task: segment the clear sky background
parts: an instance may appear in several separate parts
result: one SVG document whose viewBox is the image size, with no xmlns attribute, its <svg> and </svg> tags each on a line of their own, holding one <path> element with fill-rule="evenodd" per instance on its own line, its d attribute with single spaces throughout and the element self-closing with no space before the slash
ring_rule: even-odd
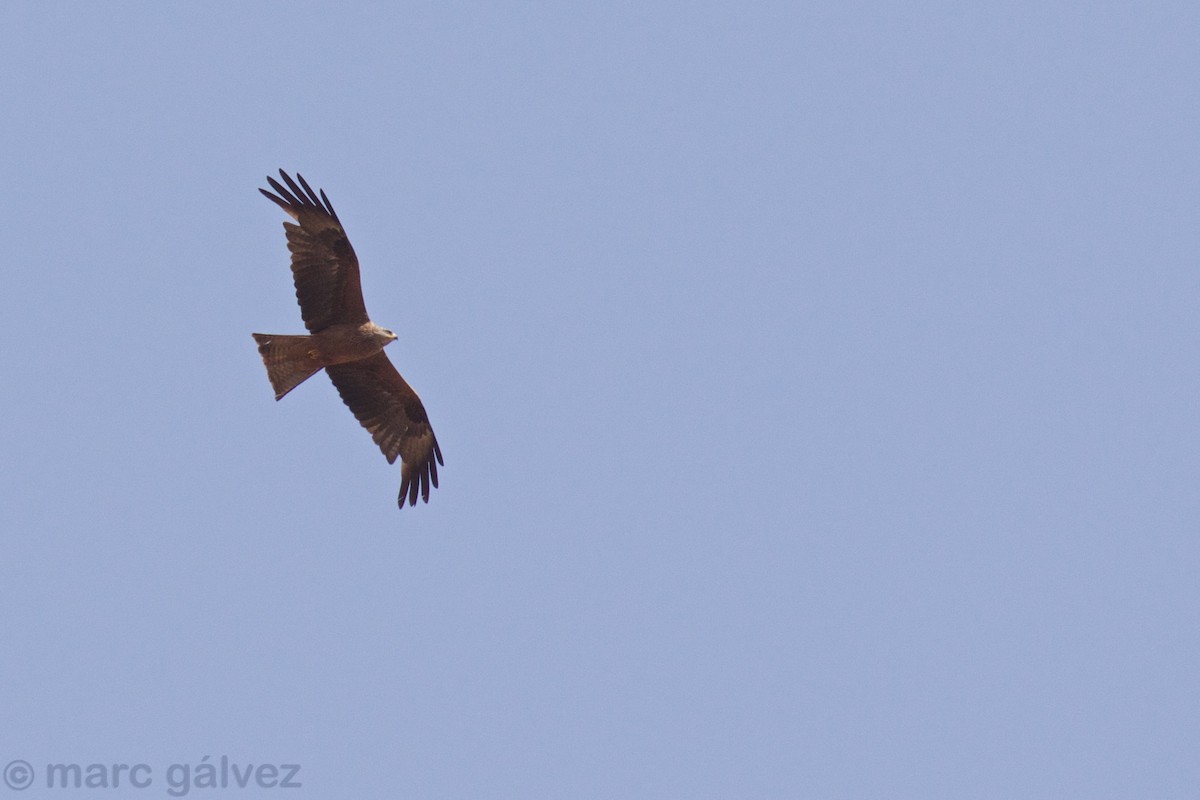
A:
<svg viewBox="0 0 1200 800">
<path fill-rule="evenodd" d="M 166 796 L 168 765 L 213 760 L 302 764 L 296 796 L 375 798 L 1194 798 L 1200 786 L 1200 325 L 1200 10 L 1195 3 L 438 2 L 398 3 L 7 3 L 0 15 L 4 376 L 0 384 L 0 762 L 148 763 L 154 786 L 125 796 Z M 425 402 L 447 461 L 429 505 L 397 511 L 399 479 L 320 374 L 276 404 L 250 332 L 301 333 L 279 211 L 256 191 L 281 166 L 326 189 L 361 258 L 368 311 L 401 337 L 387 352 Z"/>
</svg>

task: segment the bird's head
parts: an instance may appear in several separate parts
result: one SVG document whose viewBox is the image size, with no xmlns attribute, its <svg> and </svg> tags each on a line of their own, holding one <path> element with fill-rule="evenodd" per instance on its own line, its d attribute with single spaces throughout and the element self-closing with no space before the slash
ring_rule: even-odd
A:
<svg viewBox="0 0 1200 800">
<path fill-rule="evenodd" d="M 398 338 L 394 332 L 368 321 L 360 330 L 362 334 L 369 337 L 382 346 L 389 344 Z"/>
</svg>

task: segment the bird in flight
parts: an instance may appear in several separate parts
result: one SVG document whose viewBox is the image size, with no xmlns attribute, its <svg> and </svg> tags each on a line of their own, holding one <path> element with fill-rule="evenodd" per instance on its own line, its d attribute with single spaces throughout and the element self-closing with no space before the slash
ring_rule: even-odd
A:
<svg viewBox="0 0 1200 800">
<path fill-rule="evenodd" d="M 437 465 L 445 463 L 421 400 L 388 359 L 382 348 L 399 338 L 394 333 L 371 322 L 365 309 L 357 257 L 337 216 L 324 191 L 315 192 L 299 173 L 296 181 L 280 169 L 285 186 L 268 176 L 267 180 L 274 192 L 259 190 L 299 224 L 284 222 L 296 294 L 308 335 L 253 334 L 278 400 L 323 367 L 343 400 L 382 451 L 390 464 L 402 458 L 399 506 L 416 504 L 418 494 L 427 504 L 431 485 L 438 487 Z"/>
</svg>

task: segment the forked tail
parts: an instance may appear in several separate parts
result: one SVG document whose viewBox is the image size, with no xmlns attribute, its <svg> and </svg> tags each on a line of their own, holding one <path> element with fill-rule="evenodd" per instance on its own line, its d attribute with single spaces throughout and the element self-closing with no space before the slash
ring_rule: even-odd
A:
<svg viewBox="0 0 1200 800">
<path fill-rule="evenodd" d="M 274 391 L 276 400 L 280 399 L 298 385 L 324 366 L 312 341 L 313 337 L 305 335 L 269 335 L 254 333 L 253 336 L 256 341 Z"/>
</svg>

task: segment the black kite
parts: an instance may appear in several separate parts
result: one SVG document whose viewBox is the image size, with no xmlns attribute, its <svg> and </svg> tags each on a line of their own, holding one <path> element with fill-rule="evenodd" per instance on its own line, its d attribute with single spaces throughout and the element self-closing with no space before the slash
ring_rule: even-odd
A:
<svg viewBox="0 0 1200 800">
<path fill-rule="evenodd" d="M 260 189 L 261 193 L 279 206 L 299 224 L 284 222 L 296 294 L 308 335 L 268 335 L 253 333 L 278 400 L 323 367 L 343 400 L 383 452 L 389 463 L 402 458 L 402 479 L 398 500 L 400 507 L 416 504 L 418 495 L 427 503 L 431 486 L 438 487 L 437 465 L 445 463 L 421 400 L 391 363 L 382 348 L 398 338 L 394 333 L 371 322 L 364 307 L 357 257 L 323 189 L 316 194 L 298 173 L 296 182 L 280 169 L 286 188 L 269 176 L 267 181 L 277 194 Z"/>
</svg>

